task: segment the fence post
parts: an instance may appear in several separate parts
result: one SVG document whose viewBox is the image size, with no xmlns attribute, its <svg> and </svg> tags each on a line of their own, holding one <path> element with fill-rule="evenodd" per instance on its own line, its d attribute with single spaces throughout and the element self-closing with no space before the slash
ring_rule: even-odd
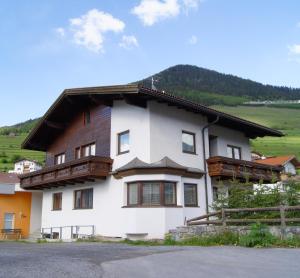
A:
<svg viewBox="0 0 300 278">
<path fill-rule="evenodd" d="M 281 227 L 281 239 L 284 239 L 285 238 L 286 228 L 285 213 L 285 207 L 282 205 L 280 205 L 280 211 Z"/>
<path fill-rule="evenodd" d="M 221 214 L 222 224 L 225 228 L 226 225 L 226 213 L 224 208 L 221 209 Z"/>
<path fill-rule="evenodd" d="M 59 235 L 60 241 L 62 238 L 62 227 L 60 227 L 60 231 Z"/>
</svg>

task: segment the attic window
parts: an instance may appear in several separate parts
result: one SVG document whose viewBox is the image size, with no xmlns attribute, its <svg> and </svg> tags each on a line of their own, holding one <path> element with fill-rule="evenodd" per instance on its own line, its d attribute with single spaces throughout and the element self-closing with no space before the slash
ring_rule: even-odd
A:
<svg viewBox="0 0 300 278">
<path fill-rule="evenodd" d="M 91 121 L 90 112 L 91 111 L 88 110 L 84 111 L 84 125 L 86 125 L 90 124 Z"/>
</svg>

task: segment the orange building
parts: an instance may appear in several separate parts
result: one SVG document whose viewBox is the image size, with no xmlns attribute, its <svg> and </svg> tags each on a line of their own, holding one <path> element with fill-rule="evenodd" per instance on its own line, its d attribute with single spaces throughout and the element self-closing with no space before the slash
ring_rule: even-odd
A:
<svg viewBox="0 0 300 278">
<path fill-rule="evenodd" d="M 0 239 L 21 238 L 28 238 L 32 233 L 39 232 L 41 219 L 41 206 L 42 202 L 41 193 L 24 191 L 19 186 L 19 180 L 16 174 L 0 173 Z"/>
</svg>

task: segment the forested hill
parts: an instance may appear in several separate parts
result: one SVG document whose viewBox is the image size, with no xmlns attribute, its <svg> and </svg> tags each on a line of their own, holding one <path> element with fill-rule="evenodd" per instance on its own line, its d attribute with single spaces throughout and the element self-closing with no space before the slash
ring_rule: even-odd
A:
<svg viewBox="0 0 300 278">
<path fill-rule="evenodd" d="M 236 105 L 248 100 L 291 100 L 300 99 L 300 88 L 294 89 L 294 88 L 266 85 L 253 81 L 228 74 L 224 74 L 211 70 L 190 65 L 176 65 L 160 72 L 143 80 L 138 81 L 148 87 L 151 86 L 151 77 L 154 77 L 154 84 L 157 89 L 168 91 L 207 105 L 218 104 Z"/>
</svg>

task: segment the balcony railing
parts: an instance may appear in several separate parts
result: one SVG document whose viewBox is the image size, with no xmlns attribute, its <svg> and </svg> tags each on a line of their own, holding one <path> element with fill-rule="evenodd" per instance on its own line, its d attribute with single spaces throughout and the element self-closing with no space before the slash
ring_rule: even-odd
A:
<svg viewBox="0 0 300 278">
<path fill-rule="evenodd" d="M 280 167 L 270 166 L 257 163 L 250 161 L 241 160 L 224 157 L 216 156 L 217 157 L 212 157 L 207 160 L 208 166 L 208 172 L 211 177 L 218 177 L 224 179 L 236 178 L 239 179 L 253 181 L 271 182 L 280 180 L 280 171 L 283 169 Z"/>
<path fill-rule="evenodd" d="M 20 184 L 23 189 L 39 189 L 55 187 L 78 183 L 83 183 L 87 181 L 93 181 L 96 179 L 105 179 L 110 173 L 113 160 L 111 158 L 105 157 L 90 156 L 58 165 L 43 168 L 42 170 L 37 171 L 22 175 L 20 175 Z"/>
</svg>

